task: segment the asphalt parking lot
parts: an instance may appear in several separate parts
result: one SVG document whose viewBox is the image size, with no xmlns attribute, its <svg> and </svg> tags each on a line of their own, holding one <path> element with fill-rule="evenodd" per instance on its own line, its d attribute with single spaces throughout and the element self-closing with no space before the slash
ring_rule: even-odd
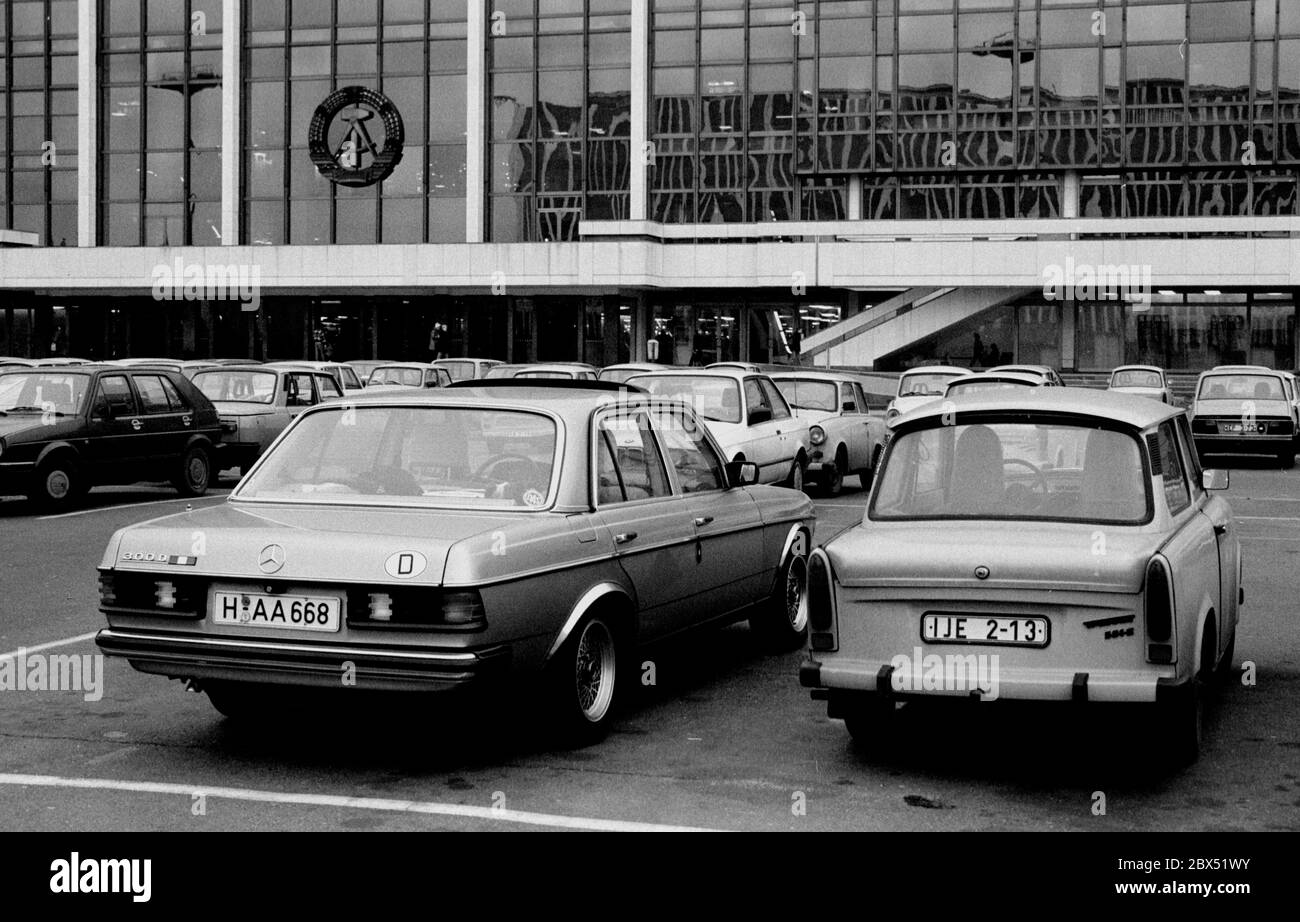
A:
<svg viewBox="0 0 1300 922">
<path fill-rule="evenodd" d="M 340 716 L 331 709 L 278 725 L 238 728 L 177 683 L 136 673 L 120 660 L 105 660 L 99 700 L 74 692 L 0 691 L 0 828 L 11 830 L 216 830 L 639 829 L 664 827 L 733 830 L 1300 830 L 1300 473 L 1243 460 L 1234 466 L 1229 500 L 1242 524 L 1247 595 L 1238 637 L 1237 661 L 1253 665 L 1253 686 L 1234 679 L 1210 714 L 1201 761 L 1181 771 L 1154 770 L 1144 750 L 1142 721 L 1127 712 L 1064 713 L 1059 709 L 906 709 L 895 743 L 885 751 L 855 751 L 844 729 L 797 684 L 799 653 L 765 656 L 742 625 L 652 652 L 657 683 L 641 690 L 614 733 L 599 746 L 574 751 L 554 750 L 526 715 L 451 700 Z M 41 650 L 93 655 L 98 615 L 95 569 L 109 536 L 119 526 L 186 509 L 170 489 L 96 489 L 84 511 L 42 518 L 19 499 L 0 500 L 0 654 Z M 851 478 L 842 497 L 818 502 L 820 541 L 859 521 L 863 497 Z M 230 481 L 194 506 L 222 502 Z"/>
</svg>

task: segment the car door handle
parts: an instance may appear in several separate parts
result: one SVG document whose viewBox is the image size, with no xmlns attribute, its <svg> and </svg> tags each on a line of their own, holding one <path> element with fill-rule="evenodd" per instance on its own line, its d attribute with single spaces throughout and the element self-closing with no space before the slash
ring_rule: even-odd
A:
<svg viewBox="0 0 1300 922">
<path fill-rule="evenodd" d="M 638 538 L 638 532 L 628 532 L 615 535 L 615 540 L 616 544 L 622 545 L 630 543 Z"/>
<path fill-rule="evenodd" d="M 715 518 L 711 516 L 705 516 L 703 517 L 698 517 L 694 519 L 694 525 L 697 527 L 704 527 L 713 523 Z"/>
</svg>

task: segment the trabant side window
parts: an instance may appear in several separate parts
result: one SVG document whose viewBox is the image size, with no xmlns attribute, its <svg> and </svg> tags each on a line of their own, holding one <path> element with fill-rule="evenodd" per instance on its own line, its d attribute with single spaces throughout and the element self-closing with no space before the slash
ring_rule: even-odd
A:
<svg viewBox="0 0 1300 922">
<path fill-rule="evenodd" d="M 1171 514 L 1176 515 L 1187 509 L 1191 501 L 1183 463 L 1178 447 L 1176 434 L 1172 422 L 1166 422 L 1158 428 L 1157 439 L 1165 498 Z"/>
<path fill-rule="evenodd" d="M 852 385 L 844 383 L 841 387 L 841 404 L 840 411 L 847 413 L 859 413 L 859 405 Z"/>
<path fill-rule="evenodd" d="M 343 394 L 336 380 L 331 375 L 321 375 L 316 378 L 317 386 L 322 399 L 338 397 L 342 397 Z"/>
<path fill-rule="evenodd" d="M 597 458 L 598 503 L 604 505 L 631 502 L 670 495 L 666 468 L 644 413 L 605 416 L 598 424 L 596 434 L 600 442 Z"/>
<path fill-rule="evenodd" d="M 1184 462 L 1192 489 L 1193 496 L 1198 498 L 1204 494 L 1202 483 L 1203 468 L 1197 452 L 1188 417 L 1184 414 L 1177 417 L 1177 428 L 1180 433 Z"/>
<path fill-rule="evenodd" d="M 654 426 L 667 450 L 670 462 L 677 474 L 682 493 L 689 494 L 724 490 L 727 486 L 724 464 L 707 440 L 700 423 L 680 411 L 665 410 L 653 412 Z"/>
</svg>

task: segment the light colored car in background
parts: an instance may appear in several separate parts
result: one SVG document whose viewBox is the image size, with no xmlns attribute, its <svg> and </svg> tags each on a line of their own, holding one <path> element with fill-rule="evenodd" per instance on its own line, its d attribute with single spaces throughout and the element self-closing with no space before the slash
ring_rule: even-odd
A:
<svg viewBox="0 0 1300 922">
<path fill-rule="evenodd" d="M 804 490 L 806 470 L 811 456 L 808 423 L 796 416 L 776 385 L 769 376 L 729 369 L 673 369 L 632 377 L 625 383 L 647 390 L 650 394 L 687 401 L 704 420 L 730 462 L 752 462 L 759 466 L 761 483 L 785 485 L 798 490 Z"/>
<path fill-rule="evenodd" d="M 222 441 L 216 448 L 214 470 L 222 471 L 237 467 L 246 473 L 253 463 L 298 415 L 306 409 L 326 401 L 343 398 L 343 393 L 333 375 L 306 366 L 288 365 L 277 366 L 253 365 L 249 366 L 225 366 L 200 372 L 192 379 L 195 386 L 216 406 L 222 430 Z"/>
<path fill-rule="evenodd" d="M 971 374 L 970 369 L 955 366 L 938 365 L 934 366 L 920 366 L 906 370 L 899 377 L 896 394 L 886 410 L 886 421 L 890 420 L 907 413 L 934 400 L 942 398 L 950 381 L 958 377 Z"/>
<path fill-rule="evenodd" d="M 1049 366 L 1039 365 L 1017 364 L 999 366 L 988 369 L 987 373 L 1013 373 L 1033 375 L 1042 379 L 1044 386 L 1059 387 L 1065 386 L 1063 380 L 1058 372 Z"/>
<path fill-rule="evenodd" d="M 813 540 L 814 510 L 806 496 L 752 484 L 753 465 L 727 466 L 707 430 L 687 406 L 607 385 L 506 383 L 407 393 L 314 408 L 297 420 L 223 504 L 123 529 L 111 538 L 100 565 L 101 609 L 109 624 L 98 636 L 99 647 L 146 673 L 190 680 L 233 720 L 275 715 L 278 690 L 297 685 L 324 710 L 334 705 L 345 663 L 351 666 L 356 691 L 441 691 L 496 685 L 512 692 L 511 707 L 541 703 L 566 739 L 585 744 L 607 731 L 623 699 L 640 682 L 638 647 L 746 618 L 774 651 L 801 646 L 806 633 L 805 560 Z M 492 446 L 482 436 L 488 428 L 519 433 L 510 445 Z M 194 532 L 206 535 L 206 550 L 195 557 Z"/>
<path fill-rule="evenodd" d="M 268 363 L 266 367 L 304 367 L 330 374 L 339 385 L 345 395 L 354 394 L 363 391 L 365 386 L 354 368 L 350 364 L 334 362 L 290 361 Z"/>
<path fill-rule="evenodd" d="M 453 382 L 482 379 L 486 376 L 488 371 L 505 363 L 496 360 L 473 358 L 449 358 L 436 360 L 431 364 L 446 370 L 449 374 Z"/>
<path fill-rule="evenodd" d="M 944 393 L 945 399 L 965 394 L 1014 389 L 1030 389 L 1050 386 L 1042 376 L 1013 371 L 997 372 L 990 371 L 969 374 L 949 381 Z"/>
<path fill-rule="evenodd" d="M 516 379 L 539 379 L 593 381 L 598 379 L 598 370 L 593 366 L 581 363 L 537 363 L 516 367 L 508 377 Z"/>
<path fill-rule="evenodd" d="M 764 372 L 761 366 L 752 363 L 732 362 L 718 362 L 704 366 L 709 370 L 728 370 L 745 372 L 751 374 L 763 374 Z"/>
<path fill-rule="evenodd" d="M 883 420 L 868 414 L 868 399 L 859 381 L 848 375 L 808 371 L 774 373 L 770 376 L 798 417 L 809 424 L 809 461 L 807 477 L 832 496 L 840 494 L 845 476 L 858 475 L 865 490 L 870 487 L 873 470 L 883 451 L 886 430 Z"/>
<path fill-rule="evenodd" d="M 1297 410 L 1286 374 L 1260 366 L 1219 366 L 1199 375 L 1192 407 L 1192 426 L 1197 448 L 1202 456 L 1215 454 L 1258 455 L 1274 456 L 1285 470 L 1294 466 L 1297 432 Z"/>
<path fill-rule="evenodd" d="M 1174 401 L 1164 370 L 1155 366 L 1130 365 L 1117 367 L 1112 372 L 1107 389 L 1112 392 L 1125 393 L 1146 397 L 1172 405 Z"/>
<path fill-rule="evenodd" d="M 207 360 L 151 359 L 122 359 L 104 363 L 105 365 L 127 368 L 149 367 L 164 368 L 178 372 L 192 380 L 197 373 L 204 370 L 220 367 L 216 362 Z"/>
<path fill-rule="evenodd" d="M 663 370 L 665 366 L 649 363 L 625 363 L 616 365 L 607 366 L 598 372 L 598 380 L 616 383 L 624 383 L 631 377 L 638 374 L 651 373 Z"/>
<path fill-rule="evenodd" d="M 447 370 L 428 363 L 392 363 L 375 368 L 367 379 L 366 392 L 378 392 L 382 389 L 439 388 L 450 386 L 453 382 Z"/>
<path fill-rule="evenodd" d="M 29 368 L 36 367 L 36 360 L 14 357 L 4 356 L 0 358 L 0 369 L 11 368 Z"/>
<path fill-rule="evenodd" d="M 352 368 L 364 386 L 368 384 L 369 378 L 372 372 L 377 368 L 394 364 L 392 360 L 357 360 L 344 363 Z"/>
<path fill-rule="evenodd" d="M 1160 756 L 1194 759 L 1200 744 L 1205 693 L 1231 670 L 1242 594 L 1239 532 L 1229 505 L 1212 491 L 1227 488 L 1227 472 L 1201 470 L 1185 411 L 1144 398 L 1085 389 L 1045 388 L 976 394 L 916 412 L 898 423 L 862 522 L 815 551 L 809 562 L 810 649 L 799 678 L 862 745 L 884 745 L 899 702 L 943 697 L 969 705 L 971 699 L 1146 704 L 1149 734 Z M 1036 734 L 1032 723 L 1025 728 L 1026 746 Z"/>
</svg>

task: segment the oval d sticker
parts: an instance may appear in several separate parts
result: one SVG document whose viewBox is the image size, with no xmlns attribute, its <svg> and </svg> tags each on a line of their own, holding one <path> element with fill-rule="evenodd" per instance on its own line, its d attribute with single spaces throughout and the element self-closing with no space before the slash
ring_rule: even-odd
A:
<svg viewBox="0 0 1300 922">
<path fill-rule="evenodd" d="M 413 551 L 403 551 L 391 555 L 386 562 L 385 568 L 388 575 L 395 579 L 412 579 L 422 574 L 428 566 L 428 560 L 423 554 Z"/>
</svg>

